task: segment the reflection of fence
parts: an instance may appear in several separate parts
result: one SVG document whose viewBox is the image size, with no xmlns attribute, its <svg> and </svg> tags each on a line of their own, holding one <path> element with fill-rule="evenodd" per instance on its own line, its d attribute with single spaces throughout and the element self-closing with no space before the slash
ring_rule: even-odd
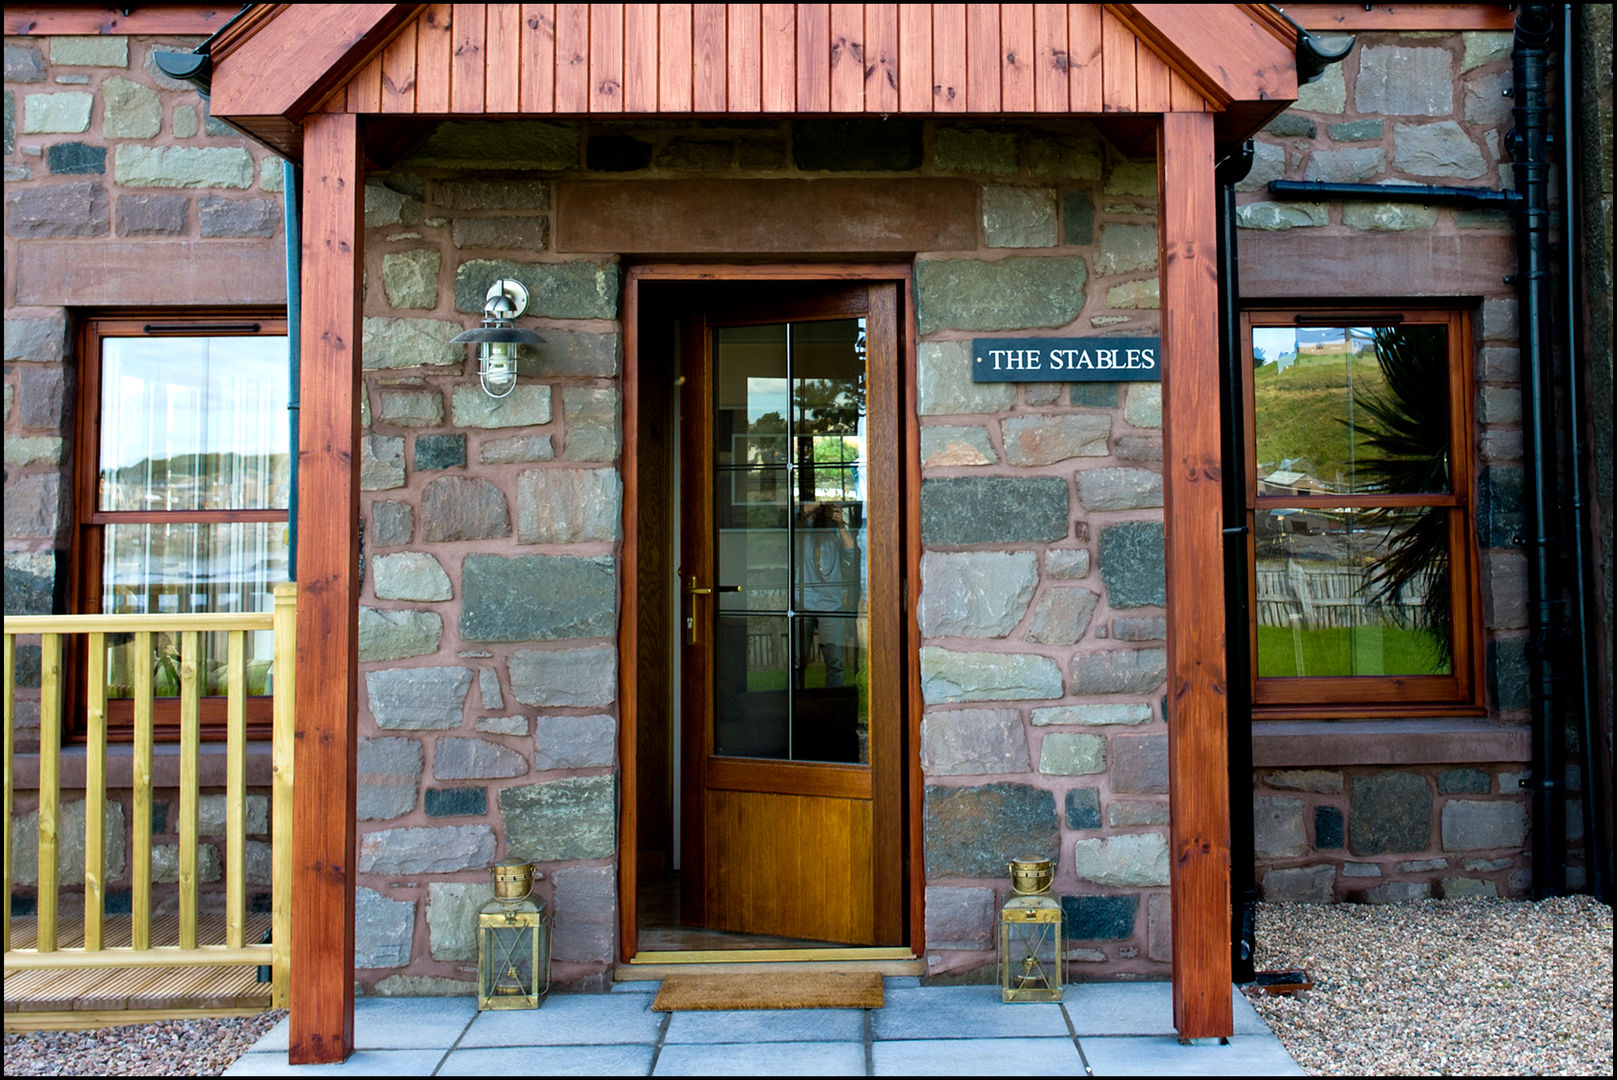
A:
<svg viewBox="0 0 1617 1080">
<path fill-rule="evenodd" d="M 1340 628 L 1371 625 L 1413 626 L 1417 610 L 1425 604 L 1428 583 L 1424 575 L 1406 585 L 1396 600 L 1375 601 L 1376 582 L 1361 569 L 1334 564 L 1314 565 L 1294 559 L 1279 561 L 1260 561 L 1257 566 L 1257 597 L 1259 626 L 1289 627 L 1295 617 L 1305 629 Z"/>
<path fill-rule="evenodd" d="M 286 1006 L 290 909 L 292 755 L 296 585 L 277 585 L 273 612 L 226 614 L 41 616 L 4 619 L 5 829 L 12 837 L 14 806 L 15 691 L 14 668 L 18 635 L 39 635 L 41 649 L 36 913 L 32 948 L 14 943 L 12 910 L 13 850 L 7 842 L 4 866 L 4 968 L 7 975 L 24 970 L 264 965 L 272 967 L 275 1005 Z M 169 633 L 179 644 L 177 660 L 181 721 L 178 815 L 178 923 L 175 941 L 156 941 L 153 902 L 153 813 L 154 663 L 134 664 L 134 729 L 130 915 L 109 919 L 106 911 L 108 638 L 131 634 L 137 654 L 153 658 L 153 637 Z M 246 708 L 248 692 L 247 634 L 273 632 L 274 702 L 272 833 L 272 943 L 247 942 L 246 849 Z M 211 631 L 228 637 L 226 671 L 228 724 L 224 874 L 226 885 L 223 944 L 201 941 L 199 849 L 200 704 L 204 682 L 202 638 Z M 87 638 L 83 693 L 86 701 L 84 892 L 82 926 L 62 926 L 58 890 L 65 837 L 59 836 L 65 644 L 74 634 Z"/>
</svg>

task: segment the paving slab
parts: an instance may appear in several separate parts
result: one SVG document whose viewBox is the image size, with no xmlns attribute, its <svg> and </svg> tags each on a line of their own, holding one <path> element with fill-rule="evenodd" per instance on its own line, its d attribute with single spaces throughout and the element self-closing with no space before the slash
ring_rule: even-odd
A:
<svg viewBox="0 0 1617 1080">
<path fill-rule="evenodd" d="M 1173 1024 L 1172 984 L 1168 982 L 1145 982 L 1141 983 L 1088 983 L 1069 985 L 1064 990 L 1064 1004 L 1077 1036 L 1177 1035 Z M 1244 995 L 1232 988 L 1232 1000 L 1235 1034 L 1269 1034 L 1269 1030 Z"/>
<path fill-rule="evenodd" d="M 906 1040 L 876 1042 L 872 1044 L 872 1076 L 917 1075 L 968 1075 L 991 1076 L 1024 1075 L 1083 1076 L 1083 1062 L 1071 1038 L 1035 1037 L 1021 1038 Z"/>
<path fill-rule="evenodd" d="M 651 1075 L 659 1076 L 856 1076 L 867 1075 L 864 1043 L 860 1042 L 778 1042 L 754 1044 L 694 1044 L 664 1045 Z"/>
<path fill-rule="evenodd" d="M 1307 1075 L 1273 1035 L 1261 1036 L 1234 1036 L 1227 1045 L 1210 1044 L 1180 1045 L 1175 1036 L 1111 1037 L 1082 1038 L 1079 1042 L 1095 1076 L 1288 1076 Z"/>
<path fill-rule="evenodd" d="M 1001 1002 L 998 987 L 989 986 L 898 989 L 886 993 L 886 1006 L 873 1014 L 873 1038 L 880 1040 L 903 1039 L 965 1039 L 1011 1037 L 1067 1036 L 1069 1032 L 1059 1004 L 1026 1003 L 1007 1006 Z"/>
<path fill-rule="evenodd" d="M 323 1065 L 289 1065 L 285 1049 L 278 1051 L 250 1051 L 225 1070 L 224 1076 L 430 1076 L 443 1057 L 443 1050 L 358 1050 L 341 1064 Z"/>
<path fill-rule="evenodd" d="M 666 1013 L 650 1012 L 651 998 L 643 994 L 551 994 L 537 1010 L 493 1011 L 478 1013 L 458 1045 L 462 1047 L 572 1045 L 657 1044 Z"/>
<path fill-rule="evenodd" d="M 863 1041 L 865 1026 L 865 1009 L 799 1009 L 792 1010 L 679 1011 L 672 1013 L 663 1044 Z"/>
<path fill-rule="evenodd" d="M 584 1045 L 458 1049 L 450 1053 L 434 1076 L 648 1076 L 655 1051 L 655 1046 L 643 1045 Z"/>
</svg>

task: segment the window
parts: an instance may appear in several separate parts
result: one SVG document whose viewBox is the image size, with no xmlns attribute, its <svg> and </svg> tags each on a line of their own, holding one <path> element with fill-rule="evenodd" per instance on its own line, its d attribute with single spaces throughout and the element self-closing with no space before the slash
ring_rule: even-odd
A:
<svg viewBox="0 0 1617 1080">
<path fill-rule="evenodd" d="M 1475 711 L 1481 686 L 1476 562 L 1472 507 L 1471 340 L 1464 313 L 1432 310 L 1372 311 L 1269 310 L 1244 314 L 1248 368 L 1248 508 L 1255 705 L 1266 714 L 1305 717 Z"/>
<path fill-rule="evenodd" d="M 75 611 L 112 613 L 270 611 L 274 584 L 288 579 L 288 509 L 291 484 L 288 361 L 285 319 L 279 316 L 260 319 L 95 319 L 86 325 L 78 452 Z M 153 657 L 136 657 L 132 638 L 116 637 L 108 641 L 109 729 L 114 738 L 131 730 L 134 664 L 152 663 L 159 737 L 177 731 L 177 641 L 155 634 Z M 254 735 L 268 735 L 271 644 L 268 632 L 248 634 L 249 730 Z M 226 634 L 203 637 L 203 694 L 212 699 L 225 693 Z M 223 699 L 203 701 L 203 730 L 223 732 Z"/>
</svg>

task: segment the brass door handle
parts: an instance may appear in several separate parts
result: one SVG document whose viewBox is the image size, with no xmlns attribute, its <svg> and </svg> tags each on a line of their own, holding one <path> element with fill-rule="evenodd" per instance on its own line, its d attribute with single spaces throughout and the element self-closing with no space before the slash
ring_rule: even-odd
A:
<svg viewBox="0 0 1617 1080">
<path fill-rule="evenodd" d="M 742 591 L 742 585 L 719 585 L 715 588 L 701 587 L 688 583 L 683 589 L 684 594 L 689 597 L 719 593 L 738 593 Z M 696 644 L 698 640 L 698 623 L 693 605 L 687 612 L 685 617 L 686 639 L 686 644 Z"/>
</svg>

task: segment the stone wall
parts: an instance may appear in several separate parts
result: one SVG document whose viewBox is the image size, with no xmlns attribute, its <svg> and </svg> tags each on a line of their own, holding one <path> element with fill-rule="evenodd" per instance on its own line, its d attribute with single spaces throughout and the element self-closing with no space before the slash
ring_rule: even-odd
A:
<svg viewBox="0 0 1617 1080">
<path fill-rule="evenodd" d="M 1512 220 L 1508 212 L 1442 208 L 1415 202 L 1273 202 L 1264 187 L 1275 179 L 1512 188 L 1514 175 L 1506 147 L 1511 109 L 1511 32 L 1360 33 L 1350 56 L 1300 92 L 1298 103 L 1257 135 L 1254 168 L 1237 189 L 1242 297 L 1341 302 L 1357 297 L 1452 302 L 1471 311 L 1475 342 L 1476 529 L 1479 543 L 1488 717 L 1502 727 L 1521 730 L 1528 723 L 1526 558 L 1521 549 L 1523 461 Z M 1403 768 L 1342 768 L 1340 758 L 1319 761 L 1320 769 L 1259 770 L 1255 778 L 1259 879 L 1265 898 L 1384 901 L 1431 895 L 1522 895 L 1528 887 L 1527 792 L 1516 781 L 1528 768 L 1527 760 L 1494 761 L 1482 747 L 1441 758 L 1425 757 L 1411 740 Z M 1377 728 L 1365 745 L 1400 737 Z"/>
</svg>

